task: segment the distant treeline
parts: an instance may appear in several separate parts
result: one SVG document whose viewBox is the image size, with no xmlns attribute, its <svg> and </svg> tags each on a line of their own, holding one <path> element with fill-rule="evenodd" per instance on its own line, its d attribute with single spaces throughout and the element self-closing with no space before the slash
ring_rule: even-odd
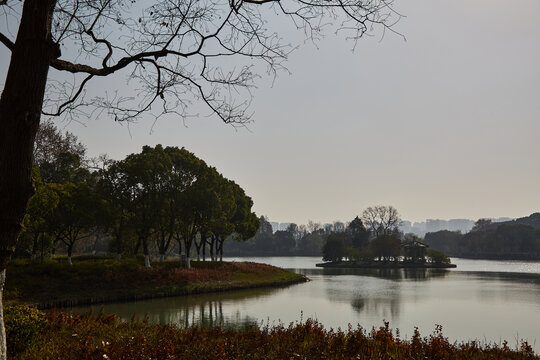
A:
<svg viewBox="0 0 540 360">
<path fill-rule="evenodd" d="M 240 242 L 236 241 L 228 241 L 224 243 L 224 252 L 229 256 L 319 256 L 322 254 L 321 250 L 329 234 L 334 232 L 334 228 L 327 228 L 326 230 L 317 226 L 314 228 L 309 229 L 305 226 L 298 226 L 295 224 L 290 224 L 286 230 L 277 231 L 273 233 L 271 225 L 266 217 L 262 216 L 260 219 L 260 226 L 256 235 L 249 240 Z M 345 225 L 340 223 L 343 227 L 338 227 L 338 231 L 345 231 Z"/>
<path fill-rule="evenodd" d="M 425 241 L 432 249 L 443 252 L 449 256 L 494 259 L 511 259 L 536 260 L 540 259 L 540 213 L 534 213 L 529 216 L 506 222 L 496 223 L 484 219 L 478 220 L 472 230 L 465 234 L 445 230 L 425 234 Z"/>
<path fill-rule="evenodd" d="M 265 216 L 261 217 L 259 230 L 254 237 L 246 241 L 240 242 L 228 241 L 224 245 L 227 255 L 236 256 L 321 256 L 332 259 L 370 257 L 399 255 L 400 247 L 400 239 L 404 236 L 399 231 L 397 227 L 401 220 L 396 209 L 391 206 L 373 206 L 364 210 L 361 217 L 356 217 L 349 222 L 345 223 L 338 221 L 331 224 L 322 225 L 311 221 L 306 225 L 291 224 L 284 230 L 273 232 L 271 224 Z M 393 240 L 390 245 L 386 244 L 389 237 Z"/>
</svg>

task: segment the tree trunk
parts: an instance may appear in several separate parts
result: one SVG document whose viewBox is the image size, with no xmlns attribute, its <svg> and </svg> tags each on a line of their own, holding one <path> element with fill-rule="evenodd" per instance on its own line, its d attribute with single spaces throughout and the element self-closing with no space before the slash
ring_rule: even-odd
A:
<svg viewBox="0 0 540 360">
<path fill-rule="evenodd" d="M 0 359 L 4 360 L 7 359 L 6 337 L 4 325 L 3 312 L 3 303 L 2 296 L 0 296 L 0 311 L 0 324 L 1 324 L 0 329 Z M 3 289 L 5 281 L 6 272 L 5 268 L 4 270 L 0 272 L 0 289 Z"/>
<path fill-rule="evenodd" d="M 223 246 L 224 240 L 222 239 L 218 239 L 219 245 L 219 249 L 218 249 L 220 260 L 218 261 L 222 262 L 223 260 Z"/>
<path fill-rule="evenodd" d="M 187 269 L 191 269 L 190 258 L 191 247 L 193 240 L 185 240 L 184 242 L 184 246 L 186 254 L 186 263 L 185 265 Z"/>
<path fill-rule="evenodd" d="M 149 254 L 148 243 L 147 239 L 142 239 L 143 250 L 145 261 L 145 266 L 146 268 L 150 268 L 151 267 L 149 258 Z"/>
<path fill-rule="evenodd" d="M 39 239 L 41 233 L 37 232 L 39 233 L 35 233 L 33 237 L 33 244 L 31 254 L 31 259 L 34 260 L 38 257 Z"/>
<path fill-rule="evenodd" d="M 201 242 L 197 242 L 196 238 L 194 241 L 194 242 L 197 254 L 197 261 L 200 261 L 200 250 L 202 242 L 202 240 L 199 241 Z"/>
<path fill-rule="evenodd" d="M 137 240 L 137 242 L 134 249 L 134 253 L 135 257 L 136 257 L 139 251 L 139 250 L 141 243 L 141 237 L 139 236 Z"/>
<path fill-rule="evenodd" d="M 52 43 L 50 32 L 52 13 L 56 0 L 25 0 L 17 37 L 11 53 L 11 59 L 0 101 L 0 183 L 0 198 L 2 202 L 0 209 L 0 271 L 2 280 L 0 282 L 0 298 L 2 294 L 6 267 L 14 251 L 22 226 L 22 222 L 28 201 L 34 191 L 31 177 L 33 145 L 39 123 L 50 61 L 60 55 L 58 45 Z M 0 305 L 0 360 L 6 359 L 6 345 L 1 302 Z"/>
<path fill-rule="evenodd" d="M 210 245 L 210 253 L 212 263 L 214 261 L 215 261 L 214 253 L 214 249 L 215 239 L 212 235 Z"/>
<path fill-rule="evenodd" d="M 67 255 L 68 264 L 71 265 L 72 265 L 72 252 L 73 248 L 70 246 L 68 246 L 67 251 L 68 257 Z"/>
<path fill-rule="evenodd" d="M 205 236 L 201 236 L 202 250 L 202 255 L 203 261 L 206 261 L 206 245 L 207 243 L 206 238 Z"/>
</svg>

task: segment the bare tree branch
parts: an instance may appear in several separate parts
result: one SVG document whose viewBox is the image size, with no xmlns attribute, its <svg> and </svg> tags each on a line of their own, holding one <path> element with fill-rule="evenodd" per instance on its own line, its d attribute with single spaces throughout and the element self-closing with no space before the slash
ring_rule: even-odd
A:
<svg viewBox="0 0 540 360">
<path fill-rule="evenodd" d="M 355 42 L 364 34 L 378 25 L 387 30 L 391 15 L 400 16 L 392 11 L 390 0 L 161 0 L 144 9 L 132 2 L 122 0 L 80 1 L 58 0 L 54 18 L 55 32 L 52 37 L 69 49 L 78 49 L 78 53 L 53 60 L 50 66 L 62 72 L 74 74 L 71 92 L 55 91 L 56 98 L 48 99 L 45 113 L 51 115 L 66 115 L 79 109 L 95 107 L 105 109 L 117 121 L 134 120 L 146 112 L 157 118 L 164 114 L 173 113 L 186 117 L 193 101 L 200 101 L 224 122 L 239 124 L 250 122 L 251 115 L 247 110 L 252 98 L 251 90 L 260 76 L 259 65 L 266 66 L 266 72 L 275 78 L 280 71 L 286 71 L 284 63 L 295 46 L 285 43 L 276 31 L 270 29 L 274 15 L 282 14 L 288 17 L 296 29 L 303 30 L 306 38 L 315 41 L 322 37 L 322 29 L 331 23 Z M 84 90 L 91 79 L 96 80 L 120 72 L 129 83 L 137 83 L 138 87 L 129 86 L 130 96 L 112 96 L 106 92 L 93 96 Z M 154 107 L 154 103 L 161 103 L 161 107 Z"/>
<path fill-rule="evenodd" d="M 7 37 L 2 33 L 0 31 L 0 42 L 4 44 L 9 50 L 13 51 L 15 44 Z"/>
</svg>

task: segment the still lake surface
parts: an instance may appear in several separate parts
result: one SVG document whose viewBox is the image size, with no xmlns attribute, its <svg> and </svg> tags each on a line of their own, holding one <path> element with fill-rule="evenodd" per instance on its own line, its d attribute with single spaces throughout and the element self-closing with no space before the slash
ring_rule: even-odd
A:
<svg viewBox="0 0 540 360">
<path fill-rule="evenodd" d="M 249 323 L 268 325 L 287 324 L 309 318 L 316 319 L 327 328 L 346 329 L 349 324 L 369 329 L 383 325 L 383 321 L 389 321 L 392 328 L 399 328 L 402 337 L 410 338 L 416 326 L 422 335 L 427 337 L 435 328 L 436 324 L 443 325 L 443 334 L 453 341 L 479 340 L 484 343 L 500 343 L 505 339 L 514 347 L 520 339 L 527 339 L 536 352 L 540 354 L 540 262 L 471 260 L 452 258 L 452 262 L 458 265 L 456 269 L 316 269 L 315 264 L 322 261 L 320 257 L 251 257 L 247 258 L 226 258 L 227 261 L 251 261 L 270 264 L 307 275 L 311 281 L 282 288 L 261 289 L 150 300 L 94 306 L 92 310 L 97 311 L 102 307 L 106 313 L 116 313 L 120 318 L 128 320 L 135 314 L 138 319 L 146 317 L 150 322 L 182 326 L 199 325 L 242 326 Z M 89 308 L 75 308 L 76 312 L 88 311 Z"/>
</svg>

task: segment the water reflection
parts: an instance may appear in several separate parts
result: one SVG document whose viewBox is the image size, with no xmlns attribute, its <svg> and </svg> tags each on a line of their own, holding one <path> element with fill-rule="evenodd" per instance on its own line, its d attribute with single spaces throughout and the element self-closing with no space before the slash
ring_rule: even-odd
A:
<svg viewBox="0 0 540 360">
<path fill-rule="evenodd" d="M 321 259 L 278 258 L 283 265 L 289 261 L 299 272 L 308 276 L 312 281 L 284 288 L 261 289 L 224 293 L 151 300 L 131 303 L 105 305 L 105 313 L 114 312 L 127 321 L 135 313 L 142 319 L 146 314 L 150 322 L 183 326 L 195 325 L 240 327 L 252 323 L 286 324 L 310 317 L 318 320 L 327 328 L 347 328 L 348 324 L 361 326 L 368 329 L 382 325 L 383 320 L 389 321 L 391 327 L 400 329 L 403 336 L 411 337 L 414 327 L 418 327 L 423 335 L 428 335 L 438 323 L 443 325 L 445 335 L 452 341 L 466 341 L 472 339 L 500 343 L 501 339 L 507 339 L 513 347 L 518 339 L 528 339 L 536 351 L 540 351 L 540 334 L 537 327 L 540 322 L 540 273 L 521 273 L 513 270 L 523 265 L 514 263 L 508 268 L 501 264 L 496 268 L 493 262 L 489 272 L 476 270 L 482 268 L 469 261 L 467 271 L 439 269 L 321 269 L 313 265 Z"/>
<path fill-rule="evenodd" d="M 231 306 L 237 306 L 243 302 L 248 302 L 267 297 L 280 289 L 251 289 L 232 292 L 207 294 L 156 299 L 124 303 L 115 303 L 87 308 L 73 308 L 72 313 L 82 313 L 90 311 L 95 313 L 102 310 L 106 313 L 116 313 L 121 320 L 127 321 L 133 318 L 140 320 L 146 320 L 151 323 L 176 325 L 180 327 L 199 326 L 212 327 L 216 326 L 237 328 L 249 325 L 255 325 L 260 322 L 257 318 L 244 314 L 239 309 L 231 312 Z"/>
<path fill-rule="evenodd" d="M 319 269 L 296 269 L 296 272 L 301 273 L 307 276 L 318 275 L 332 276 L 337 275 L 350 275 L 374 277 L 383 279 L 394 280 L 426 281 L 447 276 L 451 271 L 444 269 L 414 269 L 410 268 L 392 269 L 385 268 L 378 269 L 372 268 L 368 269 L 354 268 L 321 268 Z"/>
<path fill-rule="evenodd" d="M 352 299 L 351 305 L 354 310 L 359 313 L 365 313 L 376 314 L 382 320 L 399 318 L 402 306 L 401 300 L 399 296 L 388 298 L 359 296 Z"/>
</svg>

